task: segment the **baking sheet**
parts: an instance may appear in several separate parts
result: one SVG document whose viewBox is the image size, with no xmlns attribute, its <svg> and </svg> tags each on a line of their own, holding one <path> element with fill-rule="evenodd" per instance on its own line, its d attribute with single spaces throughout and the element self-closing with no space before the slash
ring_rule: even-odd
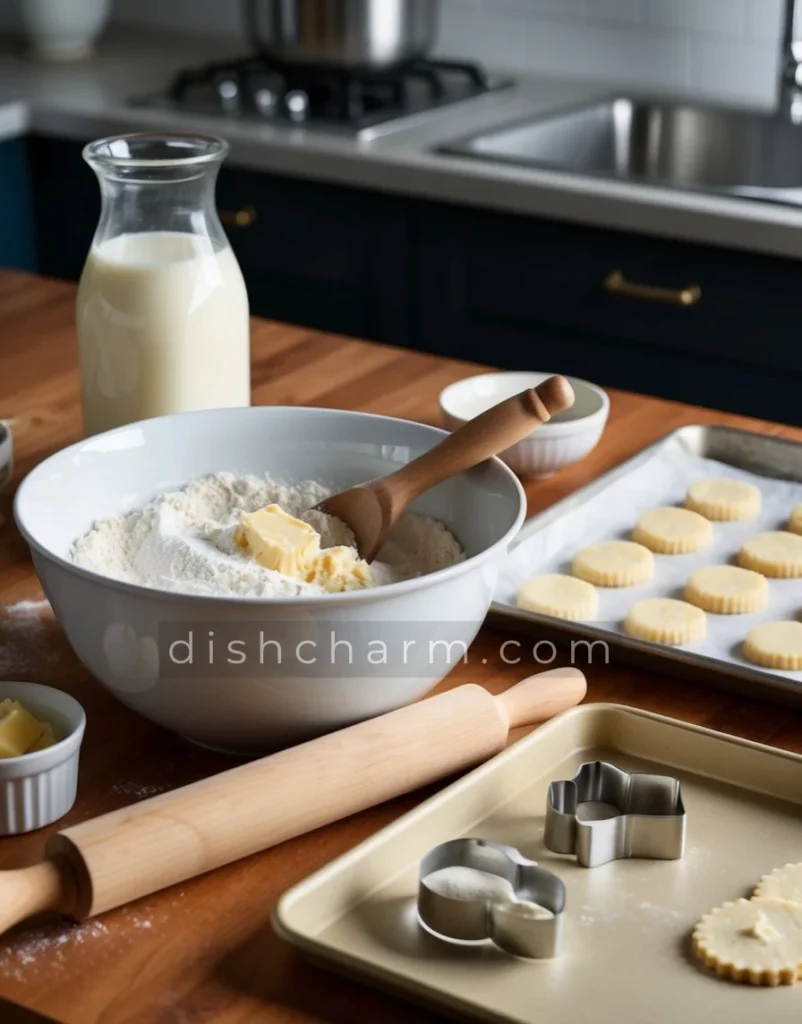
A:
<svg viewBox="0 0 802 1024">
<path fill-rule="evenodd" d="M 624 588 L 599 588 L 599 614 L 589 625 L 601 635 L 606 632 L 624 638 L 623 621 L 630 606 L 643 597 L 682 597 L 685 582 L 692 571 L 702 566 L 735 562 L 735 557 L 743 541 L 763 531 L 786 529 L 792 508 L 802 502 L 802 483 L 749 472 L 722 461 L 694 456 L 677 434 L 670 436 L 629 472 L 618 475 L 586 502 L 578 504 L 543 527 L 525 532 L 503 565 L 495 597 L 496 605 L 514 607 L 518 589 L 529 576 L 547 573 L 570 573 L 571 558 L 583 547 L 602 540 L 631 538 L 631 532 L 641 513 L 663 505 L 681 505 L 690 484 L 701 477 L 722 476 L 746 481 L 757 486 L 763 495 L 760 517 L 746 522 L 714 523 L 714 542 L 702 552 L 680 555 L 655 555 L 655 579 L 649 584 Z M 764 611 L 742 615 L 708 615 L 708 635 L 704 641 L 682 647 L 682 651 L 802 684 L 802 672 L 771 670 L 752 665 L 741 654 L 740 645 L 749 630 L 760 622 L 799 618 L 802 611 L 802 579 L 769 580 L 769 602 Z M 635 641 L 652 649 L 667 652 L 666 646 Z"/>
<path fill-rule="evenodd" d="M 701 914 L 722 903 L 748 894 L 762 875 L 798 857 L 802 844 L 802 757 L 650 714 L 616 706 L 592 705 L 567 712 L 420 806 L 285 894 L 273 918 L 280 934 L 332 968 L 462 1016 L 507 1024 L 678 1024 L 709 1024 L 712 1020 L 785 1024 L 802 1018 L 802 984 L 774 989 L 752 988 L 717 979 L 689 957 L 689 933 Z M 449 945 L 425 932 L 415 919 L 418 862 L 432 846 L 465 834 L 509 843 L 561 876 L 568 890 L 563 954 L 553 961 L 524 961 L 509 957 L 489 943 Z M 581 761 L 607 758 L 626 768 L 667 772 L 681 778 L 688 816 L 686 854 L 681 861 L 623 860 L 592 869 L 579 868 L 571 858 L 554 855 L 541 844 L 548 782 L 571 776 Z"/>
</svg>

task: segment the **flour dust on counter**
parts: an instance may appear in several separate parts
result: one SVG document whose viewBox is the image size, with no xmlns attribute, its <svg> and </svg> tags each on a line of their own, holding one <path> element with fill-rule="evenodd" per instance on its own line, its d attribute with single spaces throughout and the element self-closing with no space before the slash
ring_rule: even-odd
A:
<svg viewBox="0 0 802 1024">
<path fill-rule="evenodd" d="M 47 638 L 47 625 L 43 617 L 51 612 L 48 600 L 22 600 L 2 607 L 0 613 L 0 677 L 9 678 L 16 674 L 25 676 L 30 672 L 58 660 L 59 652 L 53 649 L 45 642 Z"/>
<path fill-rule="evenodd" d="M 90 958 L 95 951 L 101 952 L 108 943 L 110 932 L 108 927 L 100 920 L 92 920 L 79 924 L 47 923 L 29 927 L 17 938 L 0 940 L 0 978 L 7 977 L 23 982 L 44 972 L 51 974 L 65 972 L 74 957 Z"/>
</svg>

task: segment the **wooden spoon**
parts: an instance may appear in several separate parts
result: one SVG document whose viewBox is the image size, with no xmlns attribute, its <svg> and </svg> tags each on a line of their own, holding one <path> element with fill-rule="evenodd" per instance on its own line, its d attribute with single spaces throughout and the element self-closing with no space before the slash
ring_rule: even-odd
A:
<svg viewBox="0 0 802 1024">
<path fill-rule="evenodd" d="M 512 446 L 555 415 L 571 407 L 574 401 L 574 391 L 563 376 L 553 376 L 533 389 L 529 389 L 498 404 L 468 422 L 430 450 L 390 475 L 367 482 L 330 497 L 316 506 L 318 510 L 342 520 L 353 533 L 360 556 L 370 562 L 374 559 L 394 526 L 409 504 L 425 491 L 445 480 L 472 467 Z"/>
</svg>

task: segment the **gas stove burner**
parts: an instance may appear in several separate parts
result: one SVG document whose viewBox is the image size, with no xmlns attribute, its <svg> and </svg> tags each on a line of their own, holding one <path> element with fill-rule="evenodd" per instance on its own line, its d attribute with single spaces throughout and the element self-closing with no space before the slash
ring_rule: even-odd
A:
<svg viewBox="0 0 802 1024">
<path fill-rule="evenodd" d="M 165 107 L 203 114 L 215 114 L 229 118 L 266 120 L 296 125 L 330 128 L 363 135 L 446 105 L 469 99 L 513 84 L 511 80 L 491 77 L 479 65 L 451 60 L 417 60 L 389 70 L 360 72 L 349 69 L 276 64 L 259 55 L 224 63 L 213 63 L 179 72 L 166 94 L 134 101 L 136 105 Z"/>
</svg>

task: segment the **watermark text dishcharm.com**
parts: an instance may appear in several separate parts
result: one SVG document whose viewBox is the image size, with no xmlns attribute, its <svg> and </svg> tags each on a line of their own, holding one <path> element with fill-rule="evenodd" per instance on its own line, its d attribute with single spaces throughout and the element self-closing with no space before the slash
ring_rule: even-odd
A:
<svg viewBox="0 0 802 1024">
<path fill-rule="evenodd" d="M 345 676 L 426 676 L 461 663 L 467 665 L 542 667 L 554 664 L 561 652 L 551 640 L 507 639 L 491 650 L 483 643 L 480 654 L 470 646 L 478 627 L 470 623 L 316 623 L 289 621 L 271 624 L 269 631 L 263 624 L 165 623 L 159 632 L 159 674 L 166 677 L 240 676 L 278 671 L 284 676 L 295 675 L 302 677 L 330 675 Z M 609 664 L 609 646 L 601 640 L 574 640 L 562 650 L 572 665 Z"/>
</svg>

